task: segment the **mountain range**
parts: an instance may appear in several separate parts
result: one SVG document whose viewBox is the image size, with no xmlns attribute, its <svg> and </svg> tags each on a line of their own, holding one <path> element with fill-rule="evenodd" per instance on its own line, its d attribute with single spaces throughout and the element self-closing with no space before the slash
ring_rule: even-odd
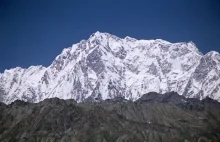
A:
<svg viewBox="0 0 220 142">
<path fill-rule="evenodd" d="M 8 104 L 18 99 L 30 102 L 38 102 L 48 98 L 57 97 L 61 99 L 74 99 L 78 102 L 112 99 L 116 97 L 122 97 L 128 100 L 134 101 L 138 99 L 144 94 L 150 92 L 164 93 L 174 91 L 183 96 L 190 98 L 195 98 L 202 99 L 208 96 L 213 99 L 220 101 L 220 53 L 213 51 L 209 52 L 205 55 L 201 53 L 193 42 L 186 42 L 172 43 L 161 39 L 151 40 L 140 40 L 129 37 L 122 38 L 106 33 L 96 32 L 90 36 L 87 40 L 83 40 L 71 47 L 63 49 L 62 53 L 56 57 L 52 64 L 47 67 L 41 66 L 32 66 L 26 69 L 19 67 L 7 70 L 0 74 L 0 101 Z"/>
</svg>

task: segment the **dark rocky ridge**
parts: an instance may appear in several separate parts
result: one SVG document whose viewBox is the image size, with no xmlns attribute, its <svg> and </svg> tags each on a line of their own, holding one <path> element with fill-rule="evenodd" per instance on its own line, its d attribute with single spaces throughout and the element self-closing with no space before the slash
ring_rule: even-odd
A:
<svg viewBox="0 0 220 142">
<path fill-rule="evenodd" d="M 73 100 L 64 100 L 56 98 L 46 99 L 44 101 L 37 103 L 30 103 L 18 100 L 8 105 L 0 103 L 0 141 L 3 142 L 55 142 L 144 142 L 179 142 L 191 142 L 214 141 L 220 140 L 220 103 L 209 98 L 201 100 L 186 98 L 183 97 L 174 92 L 167 93 L 162 95 L 157 93 L 152 92 L 142 96 L 138 101 L 132 102 L 119 97 L 112 100 L 108 100 L 97 102 L 91 102 L 77 103 Z"/>
</svg>

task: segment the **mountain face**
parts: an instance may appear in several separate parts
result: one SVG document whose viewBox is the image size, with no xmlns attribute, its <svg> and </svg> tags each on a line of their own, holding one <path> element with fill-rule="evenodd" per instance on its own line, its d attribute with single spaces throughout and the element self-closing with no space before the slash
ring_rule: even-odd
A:
<svg viewBox="0 0 220 142">
<path fill-rule="evenodd" d="M 0 76 L 0 101 L 8 103 L 18 99 L 30 102 L 38 102 L 47 98 L 57 97 L 63 99 L 68 99 L 73 98 L 77 101 L 95 100 L 93 98 L 104 99 L 122 97 L 129 100 L 136 100 L 146 93 L 151 91 L 162 93 L 174 91 L 186 97 L 193 97 L 201 99 L 207 96 L 220 101 L 220 54 L 214 51 L 212 51 L 204 55 L 198 51 L 194 43 L 190 42 L 172 43 L 160 39 L 152 40 L 139 40 L 129 37 L 123 39 L 107 33 L 97 32 L 90 36 L 88 40 L 83 40 L 79 43 L 75 44 L 71 47 L 64 49 L 61 54 L 57 56 L 50 66 L 46 67 L 40 66 L 31 66 L 27 70 L 19 67 L 4 71 Z"/>
<path fill-rule="evenodd" d="M 0 141 L 3 142 L 59 142 L 138 142 L 217 142 L 220 138 L 220 103 L 209 98 L 206 98 L 200 101 L 200 100 L 193 98 L 186 98 L 173 92 L 162 94 L 152 92 L 142 96 L 142 97 L 135 102 L 118 99 L 110 99 L 98 102 L 89 102 L 77 103 L 73 100 L 63 100 L 56 98 L 45 99 L 45 100 L 38 103 L 30 103 L 17 100 L 9 105 L 6 105 L 0 102 Z"/>
</svg>

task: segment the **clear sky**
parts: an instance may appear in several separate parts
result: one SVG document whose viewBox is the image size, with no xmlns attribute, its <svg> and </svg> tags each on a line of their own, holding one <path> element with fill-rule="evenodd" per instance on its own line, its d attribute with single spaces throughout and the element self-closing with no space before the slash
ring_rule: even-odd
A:
<svg viewBox="0 0 220 142">
<path fill-rule="evenodd" d="M 58 54 L 60 54 L 63 48 L 69 47 L 73 44 L 78 42 L 83 39 L 87 39 L 91 34 L 97 31 L 110 33 L 120 37 L 130 36 L 139 39 L 153 39 L 160 38 L 172 42 L 191 41 L 195 42 L 200 51 L 204 53 L 213 50 L 220 52 L 220 0 L 107 0 L 22 0 L 0 0 L 0 72 L 3 72 L 3 70 L 13 68 L 17 66 L 24 67 L 28 67 L 31 65 L 41 65 L 48 66 Z"/>
</svg>

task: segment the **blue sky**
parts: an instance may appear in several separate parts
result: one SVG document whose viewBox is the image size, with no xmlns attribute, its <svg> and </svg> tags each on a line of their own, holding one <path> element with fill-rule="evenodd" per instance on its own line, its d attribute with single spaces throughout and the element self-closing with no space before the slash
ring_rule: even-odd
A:
<svg viewBox="0 0 220 142">
<path fill-rule="evenodd" d="M 31 65 L 41 65 L 48 66 L 54 59 L 57 55 L 61 53 L 62 49 L 89 37 L 93 33 L 97 31 L 110 33 L 121 37 L 130 36 L 139 39 L 153 39 L 160 38 L 172 42 L 191 41 L 195 42 L 200 51 L 204 53 L 213 50 L 220 52 L 220 0 L 132 0 L 134 1 L 126 0 L 69 0 L 0 0 L 0 72 L 18 66 L 27 68 Z"/>
</svg>

